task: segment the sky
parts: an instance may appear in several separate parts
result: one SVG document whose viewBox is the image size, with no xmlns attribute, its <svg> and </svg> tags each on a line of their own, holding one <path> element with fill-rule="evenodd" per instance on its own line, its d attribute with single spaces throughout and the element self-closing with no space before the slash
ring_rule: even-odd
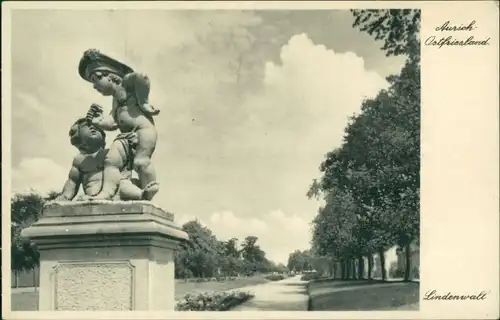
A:
<svg viewBox="0 0 500 320">
<path fill-rule="evenodd" d="M 148 75 L 151 81 L 150 102 L 162 111 L 156 120 L 159 137 L 153 160 L 161 187 L 153 202 L 175 214 L 177 223 L 181 224 L 195 218 L 210 228 L 219 239 L 238 238 L 254 235 L 269 258 L 276 262 L 286 263 L 289 253 L 310 248 L 311 222 L 318 210 L 319 203 L 306 197 L 309 186 L 320 174 L 318 168 L 326 153 L 340 145 L 348 117 L 360 110 L 361 102 L 387 86 L 385 77 L 401 70 L 405 58 L 387 58 L 379 48 L 383 45 L 352 26 L 352 15 L 347 11 L 334 10 L 306 11 L 162 11 L 118 11 L 114 10 L 88 11 L 21 10 L 13 12 L 11 56 L 12 70 L 12 188 L 15 193 L 31 188 L 43 192 L 62 189 L 76 150 L 69 144 L 68 131 L 73 122 L 84 115 L 92 103 L 99 103 L 108 111 L 111 105 L 110 98 L 100 96 L 90 85 L 79 77 L 77 70 L 79 60 L 86 49 L 95 48 Z M 109 143 L 115 134 L 107 135 Z"/>
</svg>

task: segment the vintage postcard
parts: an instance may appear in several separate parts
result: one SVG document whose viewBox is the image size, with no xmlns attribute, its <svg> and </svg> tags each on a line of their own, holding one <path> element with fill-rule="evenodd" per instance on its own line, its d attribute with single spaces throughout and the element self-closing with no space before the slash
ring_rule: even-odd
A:
<svg viewBox="0 0 500 320">
<path fill-rule="evenodd" d="M 2 311 L 6 319 L 499 319 L 499 1 L 402 1 L 146 2 L 8 2 L 2 3 Z"/>
</svg>

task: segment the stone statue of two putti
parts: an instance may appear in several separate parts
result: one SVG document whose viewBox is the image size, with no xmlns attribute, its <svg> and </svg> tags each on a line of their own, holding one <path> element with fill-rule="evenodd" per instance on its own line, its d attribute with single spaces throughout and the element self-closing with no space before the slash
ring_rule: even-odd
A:
<svg viewBox="0 0 500 320">
<path fill-rule="evenodd" d="M 98 93 L 112 98 L 111 114 L 104 116 L 102 107 L 96 104 L 92 104 L 86 115 L 73 124 L 69 132 L 70 142 L 80 151 L 75 157 L 61 195 L 56 200 L 73 200 L 81 185 L 85 195 L 80 200 L 151 200 L 160 188 L 156 178 L 156 172 L 151 160 L 157 141 L 157 132 L 153 118 L 161 112 L 149 103 L 150 81 L 146 75 L 136 72 L 130 67 L 94 49 L 89 49 L 83 53 L 78 69 L 80 76 L 91 84 Z M 105 147 L 105 131 L 116 131 L 120 132 L 108 148 Z M 138 179 L 132 179 L 133 170 L 137 173 Z"/>
<path fill-rule="evenodd" d="M 100 311 L 157 310 L 175 310 L 174 290 L 175 284 L 174 253 L 180 243 L 189 240 L 188 234 L 174 223 L 174 215 L 155 205 L 151 201 L 160 188 L 151 159 L 156 146 L 157 136 L 154 119 L 161 112 L 149 103 L 150 82 L 147 76 L 136 72 L 128 66 L 94 49 L 84 51 L 78 67 L 78 74 L 100 94 L 112 98 L 111 113 L 105 117 L 102 107 L 92 103 L 86 114 L 71 125 L 69 131 L 69 143 L 78 150 L 61 193 L 55 200 L 45 204 L 40 220 L 22 231 L 21 236 L 32 240 L 38 247 L 40 254 L 40 265 L 39 310 Z M 110 145 L 106 148 L 106 131 L 120 131 Z M 76 197 L 81 187 L 84 193 L 82 198 Z M 137 178 L 132 178 L 135 171 Z"/>
</svg>

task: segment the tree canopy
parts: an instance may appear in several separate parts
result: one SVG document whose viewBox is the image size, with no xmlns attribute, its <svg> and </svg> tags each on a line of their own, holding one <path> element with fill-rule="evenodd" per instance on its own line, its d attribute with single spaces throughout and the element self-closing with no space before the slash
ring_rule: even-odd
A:
<svg viewBox="0 0 500 320">
<path fill-rule="evenodd" d="M 189 234 L 191 242 L 182 244 L 180 249 L 176 254 L 176 275 L 178 278 L 197 277 L 215 277 L 220 275 L 233 276 L 254 274 L 258 272 L 285 272 L 284 268 L 267 259 L 265 253 L 258 244 L 258 238 L 254 236 L 250 236 L 246 237 L 238 249 L 238 238 L 233 238 L 223 241 L 218 240 L 211 230 L 204 226 L 197 220 L 187 222 L 183 226 L 183 230 Z"/>
<path fill-rule="evenodd" d="M 375 252 L 382 254 L 390 246 L 397 245 L 404 247 L 419 239 L 420 147 L 420 53 L 419 48 L 420 10 L 352 10 L 354 18 L 353 26 L 384 42 L 382 49 L 389 55 L 407 55 L 407 60 L 400 74 L 388 77 L 389 86 L 388 90 L 381 90 L 376 97 L 364 101 L 361 106 L 361 112 L 351 118 L 346 128 L 341 146 L 327 153 L 324 161 L 320 164 L 321 178 L 313 181 L 307 196 L 324 198 L 326 204 L 321 208 L 313 222 L 313 238 L 312 243 L 315 253 L 343 261 L 368 256 Z"/>
<path fill-rule="evenodd" d="M 42 213 L 42 209 L 45 202 L 55 199 L 59 193 L 53 192 L 49 192 L 47 196 L 43 196 L 33 190 L 32 192 L 16 194 L 11 198 L 11 269 L 16 271 L 29 270 L 39 265 L 39 254 L 35 244 L 32 242 L 22 238 L 20 234 L 23 229 L 38 221 Z"/>
</svg>

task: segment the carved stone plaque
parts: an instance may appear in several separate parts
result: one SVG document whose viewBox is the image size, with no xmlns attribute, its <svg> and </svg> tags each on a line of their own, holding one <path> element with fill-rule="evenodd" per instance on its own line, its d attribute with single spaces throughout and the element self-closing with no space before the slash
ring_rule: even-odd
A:
<svg viewBox="0 0 500 320">
<path fill-rule="evenodd" d="M 129 262 L 90 262 L 88 263 L 80 262 L 78 263 L 60 263 L 55 269 L 54 277 L 55 283 L 55 310 L 68 311 L 122 311 L 133 310 L 134 268 Z"/>
</svg>

